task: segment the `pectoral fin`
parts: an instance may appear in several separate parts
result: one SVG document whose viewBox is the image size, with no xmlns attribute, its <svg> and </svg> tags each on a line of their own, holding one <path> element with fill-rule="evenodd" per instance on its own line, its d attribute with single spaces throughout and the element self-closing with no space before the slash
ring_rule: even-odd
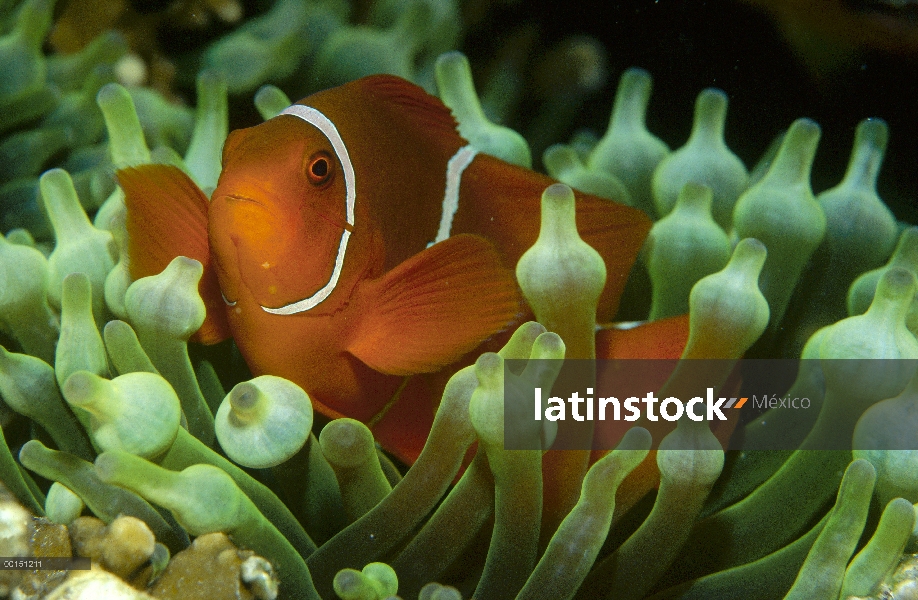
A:
<svg viewBox="0 0 918 600">
<path fill-rule="evenodd" d="M 513 273 L 502 266 L 500 257 L 491 243 L 477 235 L 457 235 L 430 247 L 402 263 L 381 278 L 362 286 L 358 300 L 360 320 L 347 347 L 348 351 L 374 369 L 384 373 L 402 375 L 435 371 L 457 360 L 490 336 L 506 327 L 520 314 L 522 305 Z"/>
</svg>

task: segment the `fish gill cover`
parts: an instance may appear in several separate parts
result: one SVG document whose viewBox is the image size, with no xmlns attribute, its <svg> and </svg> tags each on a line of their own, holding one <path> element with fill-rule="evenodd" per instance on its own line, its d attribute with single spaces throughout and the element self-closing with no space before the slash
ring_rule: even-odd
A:
<svg viewBox="0 0 918 600">
<path fill-rule="evenodd" d="M 915 5 L 899 1 L 553 3 L 255 0 L 0 0 L 0 464 L 0 595 L 16 598 L 734 598 L 907 598 L 916 585 L 915 556 L 918 239 L 914 159 Z M 273 277 L 274 264 L 297 254 L 319 265 L 291 279 Z M 275 211 L 307 203 L 312 226 L 272 225 Z M 247 252 L 258 258 L 253 278 L 233 278 Z M 287 227 L 307 236 L 284 255 Z M 273 122 L 295 98 L 312 98 Z M 310 318 L 308 353 L 299 328 Z"/>
</svg>

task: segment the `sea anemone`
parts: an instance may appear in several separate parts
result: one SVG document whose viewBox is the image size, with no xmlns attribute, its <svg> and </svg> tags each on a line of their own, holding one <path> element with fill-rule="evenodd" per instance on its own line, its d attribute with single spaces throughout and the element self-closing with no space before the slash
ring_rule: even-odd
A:
<svg viewBox="0 0 918 600">
<path fill-rule="evenodd" d="M 478 94 L 473 64 L 459 51 L 457 3 L 380 1 L 351 13 L 348 3 L 276 1 L 228 32 L 248 5 L 228 1 L 188 2 L 145 16 L 122 6 L 107 22 L 120 29 L 89 40 L 77 36 L 78 3 L 0 2 L 0 56 L 9 67 L 0 77 L 0 155 L 8 158 L 0 174 L 0 396 L 0 555 L 25 567 L 0 571 L 0 595 L 14 597 L 451 599 L 456 598 L 904 598 L 915 585 L 915 457 L 917 229 L 897 221 L 876 191 L 889 133 L 885 121 L 867 118 L 857 127 L 847 173 L 839 184 L 814 196 L 810 175 L 822 131 L 813 119 L 795 119 L 751 171 L 725 143 L 727 93 L 711 87 L 699 92 L 689 141 L 674 151 L 647 128 L 652 75 L 638 67 L 623 71 L 605 134 L 577 133 L 565 143 L 540 144 L 540 135 L 565 128 L 606 72 L 595 39 L 570 38 L 546 55 L 531 83 L 547 90 L 536 120 L 558 120 L 522 135 L 509 126 L 515 77 L 527 76 L 508 57 Z M 131 280 L 124 196 L 114 171 L 147 164 L 172 164 L 208 196 L 219 183 L 222 149 L 242 97 L 267 121 L 299 95 L 384 70 L 438 92 L 473 149 L 525 168 L 542 165 L 558 181 L 542 191 L 539 237 L 515 265 L 516 280 L 534 321 L 518 320 L 443 375 L 432 425 L 405 434 L 425 440 L 416 461 L 398 461 L 374 437 L 378 422 L 317 415 L 306 387 L 270 374 L 252 377 L 232 341 L 204 348 L 196 342 L 208 310 L 199 292 L 205 265 L 179 255 L 159 274 Z M 582 239 L 575 190 L 641 209 L 655 221 L 627 281 Z M 650 412 L 619 431 L 593 421 L 593 397 L 584 420 L 573 400 L 565 423 L 566 395 L 628 380 L 638 361 L 656 366 L 640 384 L 660 398 L 660 420 Z M 226 25 L 180 56 L 149 42 L 151 33 L 204 5 Z M 158 92 L 130 81 L 124 71 L 142 57 L 150 67 L 174 59 L 175 77 L 154 78 Z M 670 420 L 663 406 L 700 393 L 727 396 L 697 420 L 689 407 Z M 640 323 L 597 324 L 597 307 L 610 286 L 623 291 L 618 318 L 636 316 Z M 759 380 L 747 366 L 765 358 L 794 360 L 793 376 L 776 383 L 778 361 L 759 364 Z M 43 54 L 43 43 L 54 22 L 54 46 L 74 45 L 75 54 Z M 197 108 L 169 103 L 193 79 Z M 570 58 L 571 73 L 544 73 L 560 56 Z M 726 410 L 748 400 L 760 413 Z M 712 422 L 722 406 L 730 419 Z"/>
</svg>

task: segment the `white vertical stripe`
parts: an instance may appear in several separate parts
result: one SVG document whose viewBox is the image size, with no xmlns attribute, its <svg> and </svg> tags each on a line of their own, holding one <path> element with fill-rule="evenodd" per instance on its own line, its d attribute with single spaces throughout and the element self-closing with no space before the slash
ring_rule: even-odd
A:
<svg viewBox="0 0 918 600">
<path fill-rule="evenodd" d="M 355 223 L 355 208 L 356 194 L 354 169 L 345 145 L 336 127 L 324 114 L 312 107 L 295 104 L 282 111 L 279 116 L 290 115 L 297 117 L 311 124 L 320 130 L 330 142 L 337 156 L 343 172 L 346 191 L 346 214 L 347 222 L 352 228 Z M 342 271 L 348 242 L 351 232 L 344 229 L 341 237 L 331 276 L 328 282 L 312 296 L 275 309 L 262 306 L 263 310 L 271 314 L 290 315 L 310 310 L 322 302 L 334 291 Z"/>
<path fill-rule="evenodd" d="M 466 145 L 458 150 L 450 159 L 447 164 L 446 175 L 446 183 L 442 206 L 441 218 L 437 234 L 433 243 L 441 242 L 450 236 L 453 219 L 458 209 L 461 178 L 464 171 L 470 164 L 478 152 L 470 145 Z"/>
</svg>

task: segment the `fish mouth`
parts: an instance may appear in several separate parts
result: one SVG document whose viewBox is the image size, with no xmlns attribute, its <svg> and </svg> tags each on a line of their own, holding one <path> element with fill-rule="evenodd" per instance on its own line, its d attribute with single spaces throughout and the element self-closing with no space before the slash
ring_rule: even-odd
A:
<svg viewBox="0 0 918 600">
<path fill-rule="evenodd" d="M 266 208 L 268 207 L 262 202 L 249 197 L 236 194 L 223 194 L 219 196 L 228 200 L 246 202 L 253 203 Z"/>
<path fill-rule="evenodd" d="M 227 223 L 220 220 L 224 227 L 218 227 L 216 236 L 211 243 L 216 243 L 224 250 L 221 254 L 223 268 L 227 273 L 227 280 L 236 282 L 229 285 L 230 290 L 224 289 L 221 281 L 220 292 L 223 303 L 228 307 L 236 307 L 242 294 L 240 286 L 244 288 L 248 287 L 242 275 L 241 269 L 240 244 L 243 243 L 238 232 L 234 230 L 231 224 L 227 230 Z M 237 209 L 244 209 L 245 205 L 254 205 L 259 207 L 254 213 L 271 213 L 269 205 L 252 197 L 236 193 L 221 192 L 213 195 L 211 204 L 219 207 L 219 214 L 222 219 L 230 218 L 230 224 L 235 217 L 229 216 L 237 213 Z M 250 208 L 244 212 L 251 217 L 254 209 Z M 235 276 L 228 275 L 235 272 Z"/>
</svg>

